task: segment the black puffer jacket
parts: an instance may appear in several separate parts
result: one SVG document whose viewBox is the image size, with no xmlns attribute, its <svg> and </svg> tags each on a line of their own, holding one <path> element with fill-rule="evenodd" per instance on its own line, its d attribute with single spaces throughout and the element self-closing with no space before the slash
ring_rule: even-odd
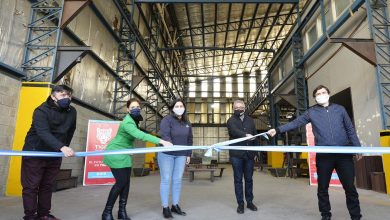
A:
<svg viewBox="0 0 390 220">
<path fill-rule="evenodd" d="M 24 145 L 23 150 L 28 151 L 52 151 L 56 152 L 60 150 L 63 146 L 69 146 L 76 128 L 76 121 L 77 113 L 75 108 L 71 106 L 67 109 L 61 109 L 54 103 L 53 99 L 49 96 L 46 101 L 34 110 L 32 123 L 31 127 L 26 136 Z"/>
</svg>

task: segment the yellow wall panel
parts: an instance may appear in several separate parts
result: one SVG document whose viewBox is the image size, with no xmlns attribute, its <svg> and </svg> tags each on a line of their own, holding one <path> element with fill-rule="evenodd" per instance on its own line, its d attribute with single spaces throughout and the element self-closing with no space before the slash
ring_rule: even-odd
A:
<svg viewBox="0 0 390 220">
<path fill-rule="evenodd" d="M 21 88 L 20 97 L 16 120 L 15 133 L 14 137 L 12 150 L 22 150 L 24 143 L 25 137 L 31 125 L 33 112 L 38 106 L 45 102 L 51 91 L 51 84 L 44 82 L 31 82 L 27 83 L 23 83 Z M 21 196 L 22 189 L 20 181 L 21 157 L 17 157 L 13 156 L 15 157 L 11 157 L 7 181 L 6 192 L 6 196 Z"/>
<path fill-rule="evenodd" d="M 387 194 L 390 194 L 390 154 L 383 154 L 382 157 L 383 161 L 383 165 L 385 176 L 386 188 Z M 386 147 L 390 147 L 390 130 L 382 130 L 380 133 L 380 142 L 381 146 Z"/>
</svg>

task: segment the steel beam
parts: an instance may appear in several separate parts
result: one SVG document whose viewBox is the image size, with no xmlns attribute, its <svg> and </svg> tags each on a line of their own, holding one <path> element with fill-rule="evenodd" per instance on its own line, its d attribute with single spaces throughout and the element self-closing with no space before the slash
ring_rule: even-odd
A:
<svg viewBox="0 0 390 220">
<path fill-rule="evenodd" d="M 231 15 L 232 4 L 229 4 L 228 15 L 228 19 L 227 23 L 230 23 Z M 227 28 L 227 31 L 225 35 L 224 46 L 224 48 L 228 47 L 226 46 L 229 32 L 229 25 Z M 224 60 L 225 56 L 225 51 L 223 51 L 222 60 L 222 64 L 224 64 L 225 58 Z"/>
<path fill-rule="evenodd" d="M 197 46 L 185 46 L 180 47 L 174 47 L 162 48 L 158 48 L 158 50 L 162 51 L 181 50 L 210 50 L 215 51 L 213 50 L 228 51 L 232 51 L 251 52 L 272 52 L 270 53 L 276 52 L 272 49 L 257 49 L 245 48 L 227 47 L 209 47 L 203 46 L 205 47 Z"/>
<path fill-rule="evenodd" d="M 135 0 L 135 3 L 261 3 L 265 4 L 272 3 L 294 4 L 300 3 L 299 2 L 299 0 Z"/>
<path fill-rule="evenodd" d="M 346 38 L 331 38 L 329 43 L 340 43 L 347 48 L 357 55 L 371 64 L 375 66 L 377 65 L 375 49 L 375 44 L 373 40 L 374 39 L 366 39 Z"/>
<path fill-rule="evenodd" d="M 61 23 L 61 29 L 62 29 L 74 19 L 81 11 L 84 8 L 92 1 L 90 0 L 64 0 L 64 5 L 62 18 Z"/>
<path fill-rule="evenodd" d="M 249 26 L 249 30 L 246 36 L 246 38 L 244 44 L 244 49 L 247 46 L 249 38 L 251 34 L 250 34 L 251 32 L 256 19 L 257 13 L 259 8 L 259 4 L 256 4 L 255 10 L 252 17 L 251 22 Z M 234 57 L 234 53 L 233 52 L 232 58 L 229 69 L 231 69 L 233 62 Z M 239 30 L 237 33 L 237 39 L 235 43 L 235 48 L 237 45 L 238 37 L 240 32 Z M 241 55 L 239 59 L 239 62 L 240 64 L 244 53 L 241 53 Z M 242 24 L 244 23 L 242 18 L 240 19 Z M 242 30 L 242 26 L 240 24 L 239 29 Z M 236 75 L 238 71 L 238 68 L 236 68 L 236 73 L 235 71 Z M 251 55 L 248 57 L 250 60 Z M 261 29 L 258 31 L 261 32 Z"/>
<path fill-rule="evenodd" d="M 8 74 L 12 74 L 14 76 L 18 78 L 25 78 L 26 76 L 26 74 L 20 70 L 6 64 L 2 62 L 0 62 L 0 70 L 4 70 L 4 73 Z"/>
<path fill-rule="evenodd" d="M 205 53 L 202 51 L 198 51 L 194 53 L 185 53 L 185 60 L 193 60 L 202 59 L 206 56 L 207 57 L 211 57 L 216 58 L 222 55 L 222 59 L 224 59 L 223 55 L 228 56 L 234 53 L 233 52 L 232 50 L 227 51 L 215 50 L 206 50 Z M 273 45 L 274 41 L 278 42 L 282 42 L 284 38 L 279 38 L 281 39 L 275 39 L 264 41 L 258 42 L 258 41 L 254 43 L 246 45 L 246 49 L 254 50 L 258 50 L 262 49 L 262 44 L 266 44 L 267 47 Z M 237 45 L 236 49 L 244 49 L 244 45 Z M 246 51 L 236 51 L 239 52 L 243 53 Z M 251 51 L 252 54 L 255 51 Z"/>
<path fill-rule="evenodd" d="M 129 91 L 131 91 L 131 87 L 130 87 L 129 83 L 124 80 L 109 66 L 94 52 L 92 50 L 88 51 L 88 53 L 92 58 L 104 68 L 106 69 L 109 74 L 113 76 L 115 80 L 119 82 L 121 86 L 125 88 Z M 64 31 L 68 36 L 81 46 L 87 46 L 84 42 L 75 35 L 72 31 L 65 27 Z M 142 101 L 146 100 L 139 94 L 135 91 L 131 92 L 138 98 Z M 135 63 L 135 65 L 142 75 L 146 75 L 147 74 L 143 72 L 143 70 L 139 65 L 138 67 L 138 63 Z"/>
<path fill-rule="evenodd" d="M 292 52 L 294 64 L 294 71 L 295 79 L 294 83 L 295 83 L 294 87 L 296 98 L 297 108 L 296 112 L 298 116 L 303 114 L 306 110 L 308 106 L 308 101 L 307 88 L 305 76 L 304 69 L 303 65 L 299 65 L 299 62 L 303 55 L 303 44 L 302 39 L 299 33 L 295 33 L 297 34 L 293 37 L 292 48 Z"/>
<path fill-rule="evenodd" d="M 154 67 L 156 74 L 162 82 L 162 83 L 167 90 L 169 95 L 173 97 L 175 97 L 175 96 L 170 87 L 168 83 L 164 77 L 162 72 L 156 61 L 150 51 L 145 41 L 142 36 L 142 35 L 137 28 L 134 22 L 130 21 L 128 17 L 130 13 L 126 7 L 121 7 L 123 6 L 120 0 L 113 0 L 118 9 L 120 13 L 128 24 L 130 28 L 130 31 L 132 31 L 137 40 L 137 41 L 141 48 L 144 52 L 149 61 Z"/>
<path fill-rule="evenodd" d="M 63 12 L 63 2 L 59 0 L 50 1 L 48 0 L 41 0 L 32 2 L 31 9 L 31 15 L 29 23 L 27 27 L 28 29 L 22 66 L 23 70 L 27 73 L 27 81 L 43 81 L 52 82 L 55 71 L 55 61 L 57 54 L 57 48 L 59 45 L 61 33 L 60 24 Z"/>
<path fill-rule="evenodd" d="M 285 26 L 288 19 L 286 19 L 283 24 L 278 33 L 277 34 L 276 39 L 278 39 L 279 38 L 281 33 L 282 33 L 282 31 Z M 275 40 L 270 47 L 272 47 L 270 48 L 274 47 L 275 43 L 279 43 L 277 42 L 279 41 Z M 262 63 L 258 66 L 263 66 L 264 62 L 264 61 L 268 61 L 269 60 L 265 60 L 263 59 Z M 290 16 L 294 10 L 294 7 L 292 7 L 290 11 Z M 279 48 L 280 48 L 280 45 L 276 46 Z M 299 5 L 296 5 L 296 7 L 299 7 Z M 280 13 L 280 11 L 277 12 Z M 269 64 L 267 63 L 266 63 L 267 65 Z M 252 70 L 253 69 L 249 70 L 252 71 Z M 283 40 L 282 42 L 284 42 Z"/>
<path fill-rule="evenodd" d="M 339 18 L 336 22 L 329 27 L 327 33 L 323 34 L 317 42 L 307 51 L 299 62 L 298 65 L 303 65 L 328 39 L 328 35 L 330 37 L 348 20 L 351 15 L 351 12 L 355 12 L 356 11 L 364 4 L 364 0 L 356 0 L 350 7 L 350 11 L 345 11 Z M 288 80 L 294 73 L 292 70 L 272 89 L 271 93 L 275 93 L 276 89 L 277 90 L 288 81 Z M 304 19 L 305 23 L 303 24 L 308 24 L 309 18 L 306 19 Z M 272 68 L 270 71 L 271 73 L 276 63 L 272 63 Z M 301 30 L 304 26 L 300 25 L 299 26 L 297 30 Z M 274 58 L 275 62 L 276 62 L 277 58 Z M 320 4 L 318 4 L 317 9 L 319 5 Z M 315 10 L 313 13 L 314 14 Z"/>
<path fill-rule="evenodd" d="M 235 42 L 233 47 L 234 49 L 237 45 L 238 40 L 241 33 L 241 27 L 243 22 L 240 22 L 238 26 L 238 28 L 235 41 L 233 42 Z M 242 6 L 241 14 L 240 19 L 240 21 L 242 21 L 244 17 L 245 12 L 247 4 L 245 2 Z M 234 50 L 230 61 L 229 68 L 229 72 L 230 72 L 232 65 L 232 63 L 234 59 L 235 52 Z M 247 43 L 246 41 L 244 44 L 244 49 Z M 257 10 L 258 4 L 256 4 L 256 10 Z M 252 15 L 255 16 L 257 11 Z"/>
<path fill-rule="evenodd" d="M 276 15 L 272 15 L 272 16 L 256 18 L 248 19 L 244 19 L 241 21 L 233 21 L 229 23 L 216 23 L 212 25 L 204 25 L 204 27 L 197 27 L 187 28 L 179 30 L 178 35 L 182 37 L 189 37 L 191 32 L 193 36 L 205 34 L 210 34 L 227 32 L 229 26 L 229 31 L 239 31 L 237 30 L 244 31 L 264 27 L 272 27 L 272 21 L 275 16 Z M 298 16 L 294 13 L 288 18 L 290 14 L 285 14 L 283 13 L 277 18 L 283 21 L 287 19 L 287 25 L 294 25 L 294 17 Z M 274 26 L 280 26 L 283 22 L 279 23 Z M 263 26 L 261 26 L 265 18 L 266 20 Z M 238 27 L 241 23 L 241 28 Z"/>
<path fill-rule="evenodd" d="M 53 79 L 53 83 L 55 83 L 59 81 L 64 75 L 78 63 L 80 63 L 82 58 L 87 54 L 87 52 L 91 50 L 91 48 L 86 46 L 60 46 L 58 49 L 58 53 L 57 70 Z"/>
<path fill-rule="evenodd" d="M 144 13 L 140 4 L 137 4 L 138 10 L 141 17 L 145 24 L 147 30 L 150 35 L 152 32 L 151 27 L 147 24 L 148 22 L 146 17 Z M 166 72 L 170 73 L 171 72 L 171 68 L 169 68 L 167 61 L 164 59 L 162 59 L 164 65 L 165 71 Z M 168 43 L 164 37 L 164 35 L 160 28 L 159 30 L 161 35 L 165 46 L 166 48 L 168 45 Z M 178 90 L 178 86 L 175 81 L 171 78 L 171 79 L 173 82 L 174 90 L 175 88 L 177 92 Z M 179 71 L 181 74 L 182 72 L 182 71 L 180 67 L 178 69 L 174 69 L 174 71 Z M 158 44 L 157 43 L 156 39 L 152 38 L 151 40 L 152 40 L 154 44 Z M 163 55 L 161 51 L 159 51 L 159 55 L 162 57 L 164 57 L 164 53 Z M 169 80 L 169 76 L 165 78 L 168 78 Z M 151 41 L 150 43 L 152 43 Z M 173 60 L 175 60 L 174 58 Z M 179 95 L 180 97 L 180 94 Z"/>
<path fill-rule="evenodd" d="M 372 1 L 366 0 L 365 4 L 367 12 L 370 34 L 373 39 L 375 43 L 376 61 L 377 59 L 376 72 L 376 77 L 379 102 L 380 111 L 381 115 L 382 129 L 390 129 L 390 31 L 389 8 L 387 0 L 382 0 Z"/>
</svg>

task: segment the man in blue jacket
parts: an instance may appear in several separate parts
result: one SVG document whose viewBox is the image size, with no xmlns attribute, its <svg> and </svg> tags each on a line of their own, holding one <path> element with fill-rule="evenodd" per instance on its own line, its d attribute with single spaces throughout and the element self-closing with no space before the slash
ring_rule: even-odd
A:
<svg viewBox="0 0 390 220">
<path fill-rule="evenodd" d="M 353 124 L 344 107 L 333 103 L 329 103 L 329 89 L 322 84 L 313 90 L 313 96 L 317 103 L 293 121 L 275 129 L 271 129 L 267 132 L 272 137 L 279 133 L 283 133 L 300 127 L 311 122 L 315 140 L 315 145 L 322 146 L 360 146 L 360 142 L 356 134 Z M 316 156 L 316 162 L 318 178 L 318 187 L 317 192 L 319 209 L 322 216 L 322 220 L 331 220 L 331 209 L 328 192 L 329 184 L 332 174 L 334 168 L 339 177 L 341 183 L 345 191 L 347 207 L 352 220 L 357 220 L 362 218 L 358 197 L 358 193 L 354 184 L 355 173 L 353 161 L 353 155 L 349 154 L 338 154 L 318 153 Z"/>
</svg>

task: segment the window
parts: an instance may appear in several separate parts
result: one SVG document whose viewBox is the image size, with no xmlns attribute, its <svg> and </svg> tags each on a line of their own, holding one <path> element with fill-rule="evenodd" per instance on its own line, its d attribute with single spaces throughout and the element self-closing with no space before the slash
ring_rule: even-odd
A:
<svg viewBox="0 0 390 220">
<path fill-rule="evenodd" d="M 244 90 L 243 77 L 241 76 L 242 77 L 237 77 L 237 89 L 238 97 L 242 97 L 240 98 L 244 97 Z"/>
<path fill-rule="evenodd" d="M 266 77 L 268 73 L 268 70 L 266 69 L 262 70 L 261 71 L 261 81 L 263 81 Z"/>
<path fill-rule="evenodd" d="M 326 28 L 333 24 L 334 19 L 333 18 L 333 14 L 331 8 L 331 4 L 326 4 L 325 7 L 325 18 Z"/>
<path fill-rule="evenodd" d="M 309 30 L 306 35 L 307 37 L 307 41 L 308 49 L 312 47 L 315 42 L 317 41 L 318 37 L 317 29 L 317 25 L 315 22 L 314 24 Z"/>
<path fill-rule="evenodd" d="M 256 90 L 256 85 L 257 87 L 256 82 L 256 76 L 254 72 L 253 74 L 251 74 L 249 82 L 250 89 L 249 87 L 250 95 L 251 96 L 252 96 Z"/>
<path fill-rule="evenodd" d="M 201 95 L 201 97 L 207 97 L 208 95 L 208 84 L 207 80 L 203 80 L 201 83 L 201 92 L 202 90 Z"/>
<path fill-rule="evenodd" d="M 283 79 L 285 74 L 284 71 L 284 67 L 282 62 L 281 65 L 278 69 L 278 71 L 279 81 Z"/>
<path fill-rule="evenodd" d="M 339 17 L 344 10 L 349 6 L 350 2 L 350 0 L 335 0 L 333 1 L 334 3 L 336 15 L 336 17 Z"/>
<path fill-rule="evenodd" d="M 226 97 L 232 97 L 232 78 L 230 77 L 226 77 Z"/>
<path fill-rule="evenodd" d="M 195 82 L 190 82 L 189 85 L 189 97 L 195 97 L 196 95 L 196 91 L 195 93 L 196 89 L 196 85 Z"/>
<path fill-rule="evenodd" d="M 220 97 L 220 78 L 217 78 L 213 80 L 213 96 L 216 97 Z"/>
</svg>

